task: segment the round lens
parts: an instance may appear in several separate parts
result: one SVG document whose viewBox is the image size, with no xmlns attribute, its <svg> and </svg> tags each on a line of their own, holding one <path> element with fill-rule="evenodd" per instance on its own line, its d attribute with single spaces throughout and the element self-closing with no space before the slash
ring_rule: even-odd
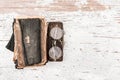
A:
<svg viewBox="0 0 120 80">
<path fill-rule="evenodd" d="M 62 29 L 58 27 L 53 27 L 55 28 L 52 28 L 50 32 L 50 36 L 54 39 L 58 39 L 62 38 L 63 34 L 63 30 Z"/>
<path fill-rule="evenodd" d="M 51 48 L 50 48 L 49 52 L 49 56 L 53 59 L 55 60 L 59 59 L 62 55 L 62 51 L 61 48 L 60 48 L 56 46 L 55 46 Z"/>
</svg>

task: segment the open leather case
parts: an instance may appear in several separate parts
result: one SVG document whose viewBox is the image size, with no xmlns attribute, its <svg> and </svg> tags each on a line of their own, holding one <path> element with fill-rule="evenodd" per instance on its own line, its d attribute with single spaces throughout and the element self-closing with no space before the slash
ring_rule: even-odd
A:
<svg viewBox="0 0 120 80">
<path fill-rule="evenodd" d="M 38 66 L 40 66 L 45 65 L 48 60 L 51 61 L 62 61 L 63 59 L 63 26 L 62 22 L 46 22 L 44 18 L 42 17 L 17 17 L 19 18 L 15 18 L 13 24 L 13 33 L 10 40 L 7 45 L 6 48 L 14 52 L 14 55 L 13 60 L 17 69 L 21 69 L 25 67 Z"/>
<path fill-rule="evenodd" d="M 18 17 L 20 18 L 15 18 L 14 20 L 13 27 L 14 35 L 13 33 L 14 39 L 14 54 L 13 61 L 15 62 L 16 66 L 16 68 L 23 68 L 29 66 L 39 66 L 44 65 L 47 61 L 46 45 L 47 31 L 47 27 L 45 19 L 42 17 L 37 18 L 33 17 L 35 18 L 26 17 L 22 18 Z"/>
<path fill-rule="evenodd" d="M 48 22 L 48 26 L 47 37 L 47 53 L 48 57 L 47 55 L 48 58 L 46 58 L 50 61 L 62 61 L 63 59 L 63 36 L 64 38 L 63 34 L 64 36 L 63 26 L 62 22 Z"/>
</svg>

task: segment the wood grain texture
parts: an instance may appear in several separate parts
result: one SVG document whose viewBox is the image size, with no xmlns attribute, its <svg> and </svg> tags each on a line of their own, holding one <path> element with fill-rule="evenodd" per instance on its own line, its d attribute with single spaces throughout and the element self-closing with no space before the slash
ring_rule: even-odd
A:
<svg viewBox="0 0 120 80">
<path fill-rule="evenodd" d="M 0 0 L 0 7 L 1 5 L 0 12 L 0 60 L 0 80 L 19 80 L 17 79 L 24 80 L 119 80 L 120 78 L 120 74 L 119 76 L 120 70 L 120 25 L 119 20 L 120 14 L 120 0 L 91 0 L 92 1 L 94 5 L 92 6 L 90 2 L 88 2 L 89 0 Z M 13 53 L 5 49 L 5 47 L 12 34 L 12 26 L 13 18 L 17 16 L 27 16 L 43 16 L 45 17 L 47 22 L 58 21 L 59 21 L 63 22 L 64 28 L 65 33 L 64 38 L 65 43 L 63 53 L 64 51 L 64 58 L 63 62 L 55 63 L 50 62 L 46 64 L 46 66 L 28 68 L 23 70 L 14 70 L 14 65 L 12 61 L 11 60 L 13 57 Z M 96 8 L 101 7 L 106 9 L 98 10 Z M 97 7 L 96 3 L 99 5 L 101 5 Z M 84 8 L 84 6 L 87 6 L 87 8 Z M 90 8 L 88 5 L 90 4 Z M 87 9 L 89 10 L 84 10 Z"/>
</svg>

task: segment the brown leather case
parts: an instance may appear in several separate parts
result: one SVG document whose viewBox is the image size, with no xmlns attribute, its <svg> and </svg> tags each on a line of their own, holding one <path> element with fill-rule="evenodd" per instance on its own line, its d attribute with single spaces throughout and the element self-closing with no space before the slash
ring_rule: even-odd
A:
<svg viewBox="0 0 120 80">
<path fill-rule="evenodd" d="M 19 17 L 14 19 L 14 44 L 15 42 L 14 49 L 14 54 L 13 61 L 15 62 L 16 66 L 16 68 L 22 68 L 30 66 L 40 66 L 46 64 L 47 60 L 46 46 L 47 40 L 47 27 L 45 19 L 42 17 Z"/>
<path fill-rule="evenodd" d="M 48 22 L 48 29 L 47 33 L 48 31 L 47 36 L 48 36 L 47 39 L 47 54 L 48 56 L 47 57 L 49 61 L 62 61 L 63 59 L 63 39 L 64 35 L 63 26 L 62 22 Z"/>
</svg>

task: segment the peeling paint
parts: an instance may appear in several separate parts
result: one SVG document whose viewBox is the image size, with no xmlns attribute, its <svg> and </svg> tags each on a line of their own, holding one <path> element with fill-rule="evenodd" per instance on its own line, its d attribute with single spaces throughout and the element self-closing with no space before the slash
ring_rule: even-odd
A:
<svg viewBox="0 0 120 80">
<path fill-rule="evenodd" d="M 1 0 L 0 3 L 0 15 L 0 47 L 1 45 L 0 52 L 0 80 L 18 80 L 16 79 L 28 80 L 79 80 L 120 80 L 120 23 L 119 25 L 120 19 L 120 0 L 53 0 L 53 2 L 49 2 L 49 0 Z M 63 62 L 59 63 L 49 63 L 48 62 L 46 66 L 36 68 L 36 67 L 31 68 L 27 68 L 23 70 L 14 70 L 14 64 L 11 60 L 13 56 L 11 52 L 6 49 L 5 48 L 5 44 L 6 45 L 11 36 L 12 30 L 12 26 L 13 18 L 16 16 L 22 16 L 25 15 L 30 16 L 41 15 L 45 16 L 45 17 L 48 22 L 51 21 L 62 21 L 64 24 L 65 35 L 64 38 L 65 42 L 64 51 L 64 58 Z M 18 5 L 22 5 L 23 6 L 18 6 Z M 9 4 L 9 6 L 5 5 Z M 85 8 L 87 5 L 87 9 Z M 107 7 L 110 6 L 110 8 Z M 13 5 L 12 7 L 10 6 Z M 30 75 L 29 77 L 27 76 Z"/>
<path fill-rule="evenodd" d="M 71 1 L 67 0 L 51 0 L 47 2 L 46 1 L 48 0 L 43 0 L 41 1 L 37 0 L 33 1 L 33 0 L 28 1 L 26 0 L 20 1 L 16 1 L 12 0 L 14 1 L 10 1 L 6 3 L 4 2 L 5 3 L 1 2 L 0 5 L 0 9 L 3 11 L 0 11 L 0 12 L 13 11 L 17 9 L 28 9 L 28 10 L 37 8 L 41 10 L 42 9 L 43 11 L 43 9 L 47 11 L 55 11 L 53 12 L 58 11 L 67 11 L 65 12 L 69 11 L 67 12 L 76 11 L 80 11 L 78 10 L 85 11 L 102 11 L 107 9 L 107 6 L 106 6 L 102 4 L 96 0 L 87 0 L 85 4 L 85 1 L 79 0 L 69 0 Z M 83 2 L 84 2 L 84 4 L 79 4 Z"/>
<path fill-rule="evenodd" d="M 106 10 L 106 7 L 98 2 L 99 1 L 93 0 L 87 0 L 87 4 L 82 5 L 81 7 L 81 11 L 102 11 Z"/>
<path fill-rule="evenodd" d="M 56 2 L 50 4 L 51 7 L 48 8 L 48 10 L 55 11 L 75 11 L 79 10 L 78 6 L 75 5 L 76 2 L 74 1 L 68 1 L 62 0 L 64 1 L 60 0 L 62 1 L 59 0 L 58 1 L 54 1 Z"/>
</svg>

